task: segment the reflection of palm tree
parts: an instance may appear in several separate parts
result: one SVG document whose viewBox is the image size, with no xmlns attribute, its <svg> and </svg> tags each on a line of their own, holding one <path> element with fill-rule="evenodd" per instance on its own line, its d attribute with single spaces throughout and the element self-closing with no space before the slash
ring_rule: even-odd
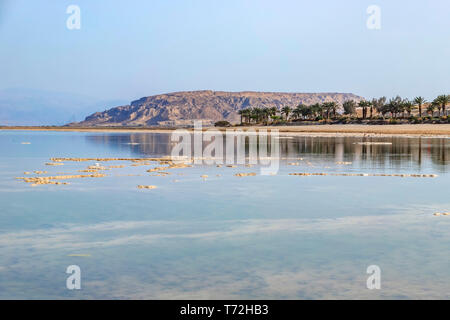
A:
<svg viewBox="0 0 450 320">
<path fill-rule="evenodd" d="M 415 98 L 414 99 L 414 103 L 418 105 L 419 111 L 419 117 L 422 117 L 422 106 L 426 101 L 426 99 L 420 96 L 419 96 Z"/>
</svg>

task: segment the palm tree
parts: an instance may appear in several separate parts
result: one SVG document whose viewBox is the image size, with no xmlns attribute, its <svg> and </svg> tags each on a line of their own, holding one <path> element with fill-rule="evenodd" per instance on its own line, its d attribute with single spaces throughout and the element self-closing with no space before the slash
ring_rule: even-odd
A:
<svg viewBox="0 0 450 320">
<path fill-rule="evenodd" d="M 314 118 L 318 116 L 316 115 L 320 115 L 323 119 L 323 111 L 324 111 L 321 104 L 319 103 L 315 103 L 317 104 L 314 104 L 309 107 L 310 109 L 310 111 L 308 112 L 311 116 L 311 118 Z"/>
<path fill-rule="evenodd" d="M 252 123 L 255 118 L 254 119 L 255 113 L 255 112 L 254 108 L 249 108 L 248 111 L 248 122 L 251 123 Z"/>
<path fill-rule="evenodd" d="M 377 99 L 373 98 L 370 102 L 370 117 L 372 120 L 373 116 L 373 111 L 375 107 L 375 106 L 377 103 Z"/>
<path fill-rule="evenodd" d="M 358 103 L 358 106 L 362 108 L 362 115 L 363 119 L 365 119 L 367 114 L 367 107 L 371 105 L 370 104 L 368 101 L 362 100 Z"/>
<path fill-rule="evenodd" d="M 253 118 L 253 109 L 249 108 L 248 110 L 247 108 L 247 119 L 250 124 Z"/>
<path fill-rule="evenodd" d="M 432 102 L 431 105 L 435 106 L 434 107 L 434 109 L 438 109 L 439 114 L 438 117 L 440 114 L 440 110 L 441 106 L 440 103 L 436 97 Z"/>
<path fill-rule="evenodd" d="M 351 115 L 355 113 L 356 111 L 356 102 L 353 100 L 348 100 L 343 103 L 344 114 Z"/>
<path fill-rule="evenodd" d="M 238 113 L 241 117 L 241 124 L 244 123 L 248 123 L 249 121 L 250 113 L 250 109 L 241 109 L 243 110 L 239 110 Z"/>
<path fill-rule="evenodd" d="M 279 110 L 275 107 L 271 107 L 270 110 L 270 115 L 271 117 L 276 116 L 276 114 L 278 111 Z"/>
<path fill-rule="evenodd" d="M 252 113 L 256 123 L 260 123 L 261 122 L 262 110 L 262 109 L 258 107 L 254 107 L 252 111 Z"/>
<path fill-rule="evenodd" d="M 382 114 L 383 120 L 385 119 L 386 115 L 386 114 L 390 112 L 390 105 L 388 104 L 384 104 L 380 106 L 379 106 L 377 110 L 378 112 Z"/>
<path fill-rule="evenodd" d="M 286 106 L 282 108 L 281 111 L 282 114 L 285 114 L 286 120 L 287 122 L 290 112 L 291 114 L 291 108 L 288 106 Z"/>
<path fill-rule="evenodd" d="M 370 108 L 371 113 L 370 117 L 372 117 L 373 111 L 373 105 L 371 101 L 367 101 L 367 107 Z M 366 118 L 367 116 L 367 108 L 366 110 Z"/>
<path fill-rule="evenodd" d="M 391 98 L 389 101 L 389 102 L 386 107 L 387 112 L 391 112 L 393 118 L 395 119 L 398 113 L 400 113 L 404 111 L 403 104 L 404 100 L 399 96 L 394 97 L 396 98 Z"/>
<path fill-rule="evenodd" d="M 299 119 L 302 115 L 302 108 L 300 105 L 296 107 L 292 112 L 293 115 L 295 119 Z"/>
<path fill-rule="evenodd" d="M 312 107 L 313 106 L 308 106 L 301 104 L 299 104 L 294 111 L 294 112 L 298 113 L 300 117 L 306 118 L 310 118 L 314 117 L 314 111 Z"/>
<path fill-rule="evenodd" d="M 263 121 L 264 121 L 267 126 L 268 124 L 269 118 L 271 113 L 270 110 L 271 109 L 267 107 L 263 107 L 265 108 L 262 108 L 262 113 Z"/>
<path fill-rule="evenodd" d="M 370 116 L 371 120 L 373 117 L 373 113 L 374 109 L 376 109 L 378 101 L 376 100 L 378 99 L 373 98 L 371 102 L 370 100 Z"/>
<path fill-rule="evenodd" d="M 336 102 L 332 101 L 334 102 L 330 102 L 329 105 L 330 110 L 333 112 L 333 118 L 336 118 L 336 111 L 338 106 Z"/>
<path fill-rule="evenodd" d="M 258 123 L 259 122 L 260 114 L 260 108 L 256 107 L 253 107 L 250 112 L 250 119 L 256 120 L 255 121 L 255 123 Z"/>
<path fill-rule="evenodd" d="M 329 117 L 329 111 L 328 102 L 325 102 L 321 104 L 321 108 L 322 112 L 324 112 L 326 116 L 327 120 Z"/>
<path fill-rule="evenodd" d="M 254 108 L 250 108 L 246 110 L 248 110 L 248 122 L 251 123 L 253 122 L 251 121 L 255 119 L 255 112 Z"/>
<path fill-rule="evenodd" d="M 302 105 L 301 109 L 301 113 L 303 117 L 308 118 L 311 120 L 312 120 L 315 118 L 318 111 L 314 106 L 314 105 L 309 106 L 305 105 Z"/>
<path fill-rule="evenodd" d="M 433 102 L 429 104 L 427 108 L 427 112 L 429 113 L 432 118 L 433 116 L 433 114 L 436 107 L 436 104 L 434 100 Z"/>
<path fill-rule="evenodd" d="M 446 114 L 446 106 L 449 102 L 450 104 L 450 95 L 441 95 L 437 97 L 436 100 L 441 106 L 442 112 L 444 117 Z"/>
<path fill-rule="evenodd" d="M 386 102 L 386 96 L 385 98 L 384 96 L 377 99 L 375 98 L 372 99 L 371 104 L 371 119 L 373 115 L 373 110 L 375 109 L 376 112 L 383 115 L 383 118 L 386 112 L 384 107 Z"/>
<path fill-rule="evenodd" d="M 271 119 L 273 120 L 276 115 L 276 114 L 278 110 L 276 107 L 271 107 L 269 108 L 264 108 L 265 115 L 267 123 L 268 125 L 269 119 Z"/>
<path fill-rule="evenodd" d="M 424 97 L 420 96 L 414 98 L 414 103 L 418 105 L 419 111 L 419 117 L 422 117 L 422 106 L 426 101 L 426 99 Z"/>
<path fill-rule="evenodd" d="M 245 113 L 244 110 L 242 110 L 242 109 L 238 111 L 238 113 L 240 116 L 240 123 L 242 126 L 243 120 L 243 114 Z"/>
<path fill-rule="evenodd" d="M 263 121 L 264 116 L 264 112 L 262 108 L 256 108 L 256 114 L 257 122 L 260 123 Z"/>
<path fill-rule="evenodd" d="M 411 117 L 412 107 L 413 109 L 413 103 L 407 99 L 405 99 L 402 104 L 402 108 L 408 112 L 408 116 Z"/>
<path fill-rule="evenodd" d="M 330 113 L 333 113 L 334 118 L 336 116 L 336 112 L 337 106 L 336 102 L 324 102 L 322 105 L 323 110 L 325 110 L 327 119 L 331 118 L 330 117 Z"/>
</svg>

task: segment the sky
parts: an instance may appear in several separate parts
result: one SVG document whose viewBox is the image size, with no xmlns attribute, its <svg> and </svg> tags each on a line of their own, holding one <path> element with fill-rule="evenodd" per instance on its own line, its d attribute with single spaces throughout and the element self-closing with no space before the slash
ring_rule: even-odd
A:
<svg viewBox="0 0 450 320">
<path fill-rule="evenodd" d="M 26 88 L 81 94 L 100 99 L 123 99 L 130 101 L 144 96 L 175 91 L 196 90 L 307 92 L 351 92 L 367 98 L 398 95 L 411 98 L 420 95 L 430 99 L 440 94 L 450 94 L 450 0 L 314 0 L 273 1 L 259 0 L 165 0 L 130 1 L 100 0 L 0 0 L 0 90 L 10 88 Z M 80 7 L 80 29 L 67 29 L 67 20 L 72 15 L 65 12 L 70 4 Z M 366 11 L 373 4 L 380 9 L 379 29 L 368 28 L 366 20 L 375 18 Z"/>
</svg>

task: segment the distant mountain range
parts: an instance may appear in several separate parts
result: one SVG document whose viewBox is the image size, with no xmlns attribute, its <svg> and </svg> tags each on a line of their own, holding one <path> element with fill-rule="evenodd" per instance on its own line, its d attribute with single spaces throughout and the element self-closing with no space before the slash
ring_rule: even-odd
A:
<svg viewBox="0 0 450 320">
<path fill-rule="evenodd" d="M 80 95 L 31 89 L 8 89 L 4 90 L 0 90 L 0 125 L 61 125 L 82 120 L 87 115 L 99 110 L 105 110 L 107 106 L 118 105 L 127 102 L 122 100 L 106 100 L 104 101 Z"/>
<path fill-rule="evenodd" d="M 144 97 L 129 104 L 112 108 L 103 112 L 97 112 L 89 116 L 82 122 L 69 124 L 80 126 L 171 126 L 190 124 L 192 119 L 202 119 L 209 123 L 221 120 L 226 120 L 232 123 L 239 122 L 240 117 L 237 112 L 242 109 L 253 107 L 275 107 L 280 108 L 287 105 L 293 107 L 301 103 L 308 105 L 321 102 L 334 101 L 341 104 L 346 100 L 352 99 L 358 101 L 364 98 L 351 93 L 288 93 L 266 92 L 229 92 L 205 90 L 201 91 L 191 91 L 170 93 Z"/>
</svg>

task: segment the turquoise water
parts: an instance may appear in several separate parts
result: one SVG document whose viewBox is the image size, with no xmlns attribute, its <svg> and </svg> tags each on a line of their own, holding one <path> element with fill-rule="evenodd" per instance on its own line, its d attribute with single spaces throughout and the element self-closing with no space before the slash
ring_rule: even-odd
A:
<svg viewBox="0 0 450 320">
<path fill-rule="evenodd" d="M 63 166 L 45 166 L 51 157 L 121 157 L 138 158 L 167 156 L 171 151 L 170 135 L 153 133 L 93 133 L 0 131 L 0 299 L 42 299 L 46 298 L 83 299 L 130 299 L 337 299 L 450 298 L 450 216 L 434 216 L 434 212 L 450 212 L 450 138 L 387 138 L 294 136 L 280 138 L 281 159 L 279 173 L 270 176 L 260 175 L 238 178 L 235 173 L 258 172 L 258 167 L 237 166 L 233 168 L 199 165 L 189 168 L 168 170 L 172 175 L 155 176 L 145 171 L 153 166 L 132 166 L 130 161 L 101 162 L 101 165 L 125 165 L 125 167 L 105 171 L 105 178 L 68 179 L 69 185 L 31 185 L 15 178 L 36 170 L 47 170 L 49 175 L 74 174 L 99 161 L 65 162 Z M 317 176 L 291 176 L 296 172 L 415 174 L 437 174 L 436 178 Z M 67 290 L 65 269 L 70 265 L 79 265 L 82 271 L 81 290 Z M 368 290 L 366 267 L 377 264 L 381 270 L 381 290 Z M 158 189 L 148 190 L 138 189 L 137 185 L 155 185 Z M 385 143 L 370 145 L 365 142 Z"/>
</svg>

